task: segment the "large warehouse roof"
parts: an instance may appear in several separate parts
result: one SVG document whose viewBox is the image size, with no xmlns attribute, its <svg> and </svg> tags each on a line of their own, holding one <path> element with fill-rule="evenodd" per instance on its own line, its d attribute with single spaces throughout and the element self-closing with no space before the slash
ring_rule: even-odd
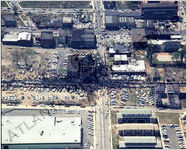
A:
<svg viewBox="0 0 187 150">
<path fill-rule="evenodd" d="M 72 118 L 65 118 L 50 116 L 2 116 L 2 143 L 5 144 L 22 144 L 37 143 L 35 144 L 44 143 L 81 143 L 81 119 L 80 117 Z"/>
<path fill-rule="evenodd" d="M 5 34 L 3 39 L 1 40 L 4 42 L 10 41 L 14 42 L 18 41 L 18 35 L 16 34 Z"/>
<path fill-rule="evenodd" d="M 26 40 L 30 41 L 31 39 L 31 33 L 27 32 L 22 32 L 18 33 L 13 33 L 5 34 L 5 35 L 2 41 L 5 42 L 10 41 L 15 42 L 21 40 Z"/>
<path fill-rule="evenodd" d="M 31 40 L 31 33 L 26 32 L 22 32 L 18 34 L 18 40 Z"/>
</svg>

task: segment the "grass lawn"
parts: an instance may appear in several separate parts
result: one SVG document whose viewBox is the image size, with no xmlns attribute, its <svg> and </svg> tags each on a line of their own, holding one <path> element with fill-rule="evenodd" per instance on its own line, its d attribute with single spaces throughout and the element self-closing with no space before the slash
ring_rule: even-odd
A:
<svg viewBox="0 0 187 150">
<path fill-rule="evenodd" d="M 157 117 L 158 117 L 161 124 L 179 124 L 179 113 L 170 113 L 160 112 L 156 112 Z"/>
<path fill-rule="evenodd" d="M 1 7 L 8 7 L 7 3 L 5 1 L 1 1 Z"/>
<path fill-rule="evenodd" d="M 118 111 L 111 111 L 111 124 L 114 125 L 112 124 L 117 124 L 116 113 L 118 113 Z"/>
<path fill-rule="evenodd" d="M 118 149 L 119 139 L 119 137 L 117 133 L 116 133 L 114 128 L 112 128 L 112 139 L 113 149 Z"/>
<path fill-rule="evenodd" d="M 90 2 L 88 1 L 23 1 L 19 3 L 21 4 L 20 5 L 24 8 L 90 8 Z"/>
</svg>

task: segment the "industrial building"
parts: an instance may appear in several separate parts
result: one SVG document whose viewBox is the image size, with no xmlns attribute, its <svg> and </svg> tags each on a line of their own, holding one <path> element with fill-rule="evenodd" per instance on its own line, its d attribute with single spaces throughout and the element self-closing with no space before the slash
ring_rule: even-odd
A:
<svg viewBox="0 0 187 150">
<path fill-rule="evenodd" d="M 70 37 L 71 41 L 70 39 L 71 46 L 72 48 L 83 49 L 95 49 L 96 47 L 97 42 L 96 41 L 96 37 L 93 31 L 94 30 L 82 29 L 74 29 L 73 31 L 72 29 L 71 39 Z"/>
<path fill-rule="evenodd" d="M 127 64 L 117 65 L 113 65 L 111 69 L 112 69 L 112 74 L 122 74 L 133 75 L 131 74 L 138 75 L 146 75 L 145 63 L 144 60 L 130 60 L 132 61 Z"/>
<path fill-rule="evenodd" d="M 124 136 L 122 141 L 121 139 L 119 142 L 119 148 L 122 149 L 162 149 L 161 143 L 160 139 L 159 139 L 154 136 Z"/>
<path fill-rule="evenodd" d="M 178 10 L 178 5 L 173 3 L 168 2 L 166 3 L 143 3 L 142 6 L 142 13 L 143 19 L 148 20 L 167 20 L 178 21 L 178 14 L 177 16 Z"/>
<path fill-rule="evenodd" d="M 116 114 L 117 118 L 117 122 L 120 124 L 115 125 L 115 128 L 118 133 L 119 137 L 118 145 L 119 149 L 140 149 L 144 148 L 153 149 L 161 149 L 162 147 L 160 135 L 160 132 L 156 115 L 152 110 L 148 109 L 127 109 L 121 111 Z"/>
<path fill-rule="evenodd" d="M 142 124 L 138 123 L 131 123 L 129 124 L 119 124 L 115 126 L 117 128 L 118 132 L 119 135 L 122 136 L 160 136 L 159 129 L 157 124 L 147 123 Z"/>
<path fill-rule="evenodd" d="M 179 96 L 180 92 L 179 91 L 179 87 L 176 85 L 167 84 L 166 87 L 163 85 L 162 85 L 155 87 L 155 94 L 156 106 L 159 107 L 163 107 L 176 108 L 180 108 L 181 106 Z"/>
<path fill-rule="evenodd" d="M 133 28 L 132 30 L 131 28 L 132 36 L 132 40 L 134 48 L 139 49 L 145 49 L 147 46 L 147 39 L 146 35 L 145 30 L 144 28 Z"/>
<path fill-rule="evenodd" d="M 14 15 L 12 14 L 2 14 L 2 19 L 6 27 L 16 27 L 17 25 L 16 19 Z"/>
<path fill-rule="evenodd" d="M 136 19 L 140 19 L 141 17 L 141 12 L 139 11 L 120 11 L 122 12 L 110 10 L 105 10 L 105 28 L 109 30 L 117 30 L 121 28 L 125 28 L 124 27 L 129 29 L 137 27 L 136 26 Z"/>
<path fill-rule="evenodd" d="M 174 85 L 168 84 L 167 83 L 166 87 L 169 103 L 169 107 L 172 108 L 178 108 L 176 109 L 181 108 L 181 106 L 179 98 L 179 89 L 178 85 Z"/>
<path fill-rule="evenodd" d="M 83 78 L 91 77 L 90 76 L 91 73 L 92 75 L 95 70 L 96 64 L 95 58 L 91 55 L 93 54 L 75 54 L 73 55 L 69 55 L 68 58 L 68 66 L 67 73 L 68 77 Z"/>
<path fill-rule="evenodd" d="M 9 33 L 5 34 L 2 40 L 2 43 L 5 45 L 11 45 L 26 46 L 33 46 L 33 38 L 31 33 L 27 32 L 19 32 L 21 33 L 16 32 L 14 33 Z"/>
<path fill-rule="evenodd" d="M 5 149 L 55 149 L 53 148 L 60 149 L 78 149 L 82 148 L 82 132 L 81 119 L 80 117 L 70 118 L 66 118 L 51 116 L 2 116 L 2 148 Z"/>
<path fill-rule="evenodd" d="M 42 31 L 41 34 L 40 39 L 40 43 L 41 47 L 48 48 L 54 48 L 55 46 L 55 40 L 53 36 L 53 32 L 51 31 Z"/>
<path fill-rule="evenodd" d="M 157 118 L 154 112 L 153 112 L 149 109 L 128 109 L 121 111 L 118 113 L 117 114 L 117 120 L 119 124 L 124 123 L 157 123 Z"/>
</svg>

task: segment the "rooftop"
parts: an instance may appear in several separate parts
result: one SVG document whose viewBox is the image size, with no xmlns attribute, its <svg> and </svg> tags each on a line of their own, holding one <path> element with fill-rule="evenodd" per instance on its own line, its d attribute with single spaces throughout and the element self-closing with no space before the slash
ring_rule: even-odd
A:
<svg viewBox="0 0 187 150">
<path fill-rule="evenodd" d="M 95 36 L 93 31 L 91 30 L 78 29 L 74 29 L 73 31 L 72 29 L 72 41 L 95 41 Z"/>
<path fill-rule="evenodd" d="M 16 19 L 14 15 L 12 14 L 2 14 L 2 19 L 3 17 L 4 21 L 16 21 Z"/>
<path fill-rule="evenodd" d="M 80 117 L 70 118 L 66 118 L 50 116 L 2 116 L 2 143 L 5 144 L 16 144 L 25 143 L 23 144 L 30 143 L 80 143 L 81 141 L 81 119 Z M 22 132 L 19 130 L 18 125 L 19 127 L 21 123 L 21 126 Z"/>
<path fill-rule="evenodd" d="M 116 126 L 118 131 L 119 130 L 158 130 L 158 125 L 157 124 L 147 123 L 142 124 L 138 123 L 132 123 L 130 124 L 117 124 Z"/>
<path fill-rule="evenodd" d="M 63 23 L 72 23 L 72 18 L 70 17 L 63 17 L 62 21 L 63 19 Z"/>
<path fill-rule="evenodd" d="M 160 139 L 155 137 L 156 136 L 124 136 L 123 139 L 124 139 L 123 141 L 119 141 L 119 146 L 120 148 L 133 147 L 137 147 L 138 150 L 138 147 L 141 147 L 145 149 L 147 146 L 148 148 L 152 147 L 161 149 L 162 148 Z"/>
<path fill-rule="evenodd" d="M 105 19 L 105 23 L 118 23 L 118 17 L 116 16 L 106 16 Z"/>
<path fill-rule="evenodd" d="M 134 63 L 121 65 L 114 65 L 112 66 L 112 70 L 116 72 L 145 72 L 145 65 L 144 60 L 138 60 Z"/>
<path fill-rule="evenodd" d="M 51 39 L 49 40 L 53 39 L 53 32 L 51 31 L 42 31 L 41 34 L 41 39 L 45 40 L 48 39 L 46 40 Z"/>
<path fill-rule="evenodd" d="M 31 33 L 27 32 L 21 32 L 20 34 L 19 32 L 18 39 L 19 40 L 31 40 Z"/>
<path fill-rule="evenodd" d="M 127 61 L 128 59 L 127 60 L 127 55 L 114 55 L 114 60 L 117 61 Z"/>
<path fill-rule="evenodd" d="M 21 33 L 16 32 L 15 33 L 11 33 L 5 34 L 5 35 L 2 41 L 4 42 L 9 41 L 15 42 L 21 40 L 29 40 L 27 41 L 31 40 L 31 33 L 27 32 L 19 32 Z"/>
<path fill-rule="evenodd" d="M 2 40 L 3 42 L 10 41 L 14 42 L 18 41 L 18 34 L 5 34 L 3 39 Z"/>
<path fill-rule="evenodd" d="M 135 143 L 133 144 L 138 143 L 147 143 L 156 144 L 156 137 L 154 136 L 124 136 L 124 142 L 127 143 L 132 143 L 130 144 Z"/>
<path fill-rule="evenodd" d="M 132 33 L 132 41 L 135 42 L 146 42 L 147 41 L 146 37 L 145 30 L 144 28 L 133 28 L 131 29 Z"/>
<path fill-rule="evenodd" d="M 142 4 L 142 8 L 167 8 L 178 7 L 178 5 L 173 3 L 167 3 L 169 2 L 165 3 L 144 3 Z"/>
</svg>

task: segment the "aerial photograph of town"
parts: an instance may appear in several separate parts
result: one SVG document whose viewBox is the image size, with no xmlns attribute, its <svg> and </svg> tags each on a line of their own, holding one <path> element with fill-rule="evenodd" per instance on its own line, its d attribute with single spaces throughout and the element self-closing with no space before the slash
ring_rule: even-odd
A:
<svg viewBox="0 0 187 150">
<path fill-rule="evenodd" d="M 1 1 L 1 149 L 176 149 L 186 149 L 186 17 L 186 1 L 121 1 L 104 1 L 100 0 L 84 1 L 14 1 Z"/>
</svg>

